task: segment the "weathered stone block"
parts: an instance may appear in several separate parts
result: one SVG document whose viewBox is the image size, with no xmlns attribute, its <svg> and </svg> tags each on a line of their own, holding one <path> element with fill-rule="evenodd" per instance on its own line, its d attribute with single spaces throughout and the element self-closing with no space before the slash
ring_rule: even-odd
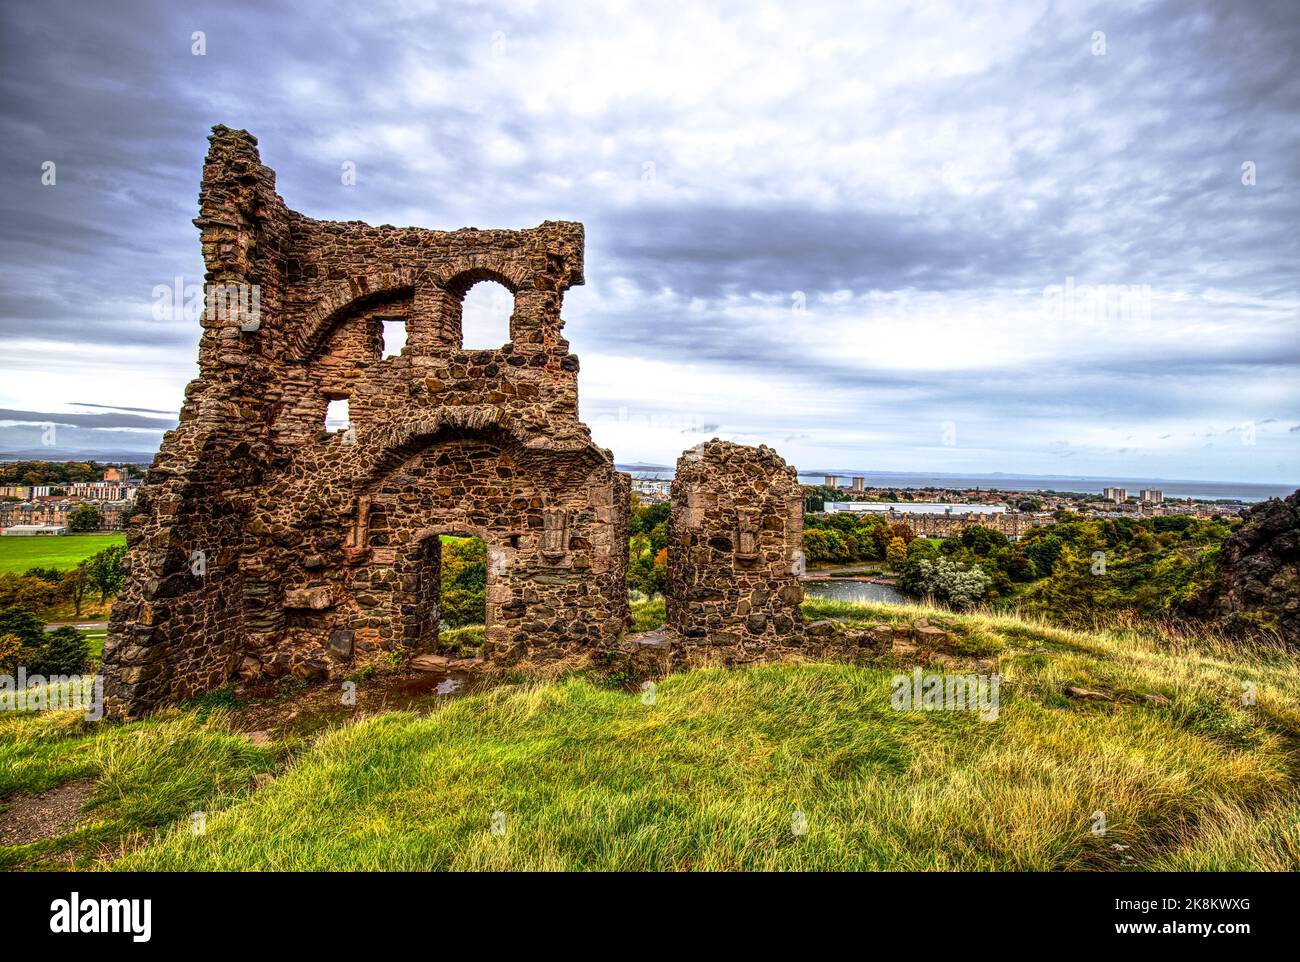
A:
<svg viewBox="0 0 1300 962">
<path fill-rule="evenodd" d="M 321 611 L 333 607 L 334 603 L 330 589 L 324 586 L 318 587 L 286 590 L 284 598 L 284 608 Z"/>
</svg>

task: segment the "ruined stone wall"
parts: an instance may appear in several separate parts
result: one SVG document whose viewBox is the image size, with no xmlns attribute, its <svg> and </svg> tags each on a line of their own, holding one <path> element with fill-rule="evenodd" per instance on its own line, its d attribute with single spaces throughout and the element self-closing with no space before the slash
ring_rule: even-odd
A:
<svg viewBox="0 0 1300 962">
<path fill-rule="evenodd" d="M 288 209 L 275 191 L 275 173 L 260 163 L 256 139 L 245 132 L 216 127 L 212 136 L 198 203 L 207 299 L 197 378 L 188 386 L 178 429 L 169 432 L 149 473 L 128 536 L 127 584 L 114 609 L 104 656 L 110 711 L 131 716 L 218 686 L 237 672 L 245 678 L 342 674 L 386 650 L 427 648 L 437 638 L 436 535 L 455 532 L 478 533 L 489 546 L 487 656 L 497 659 L 551 655 L 621 634 L 628 622 L 625 574 L 629 482 L 577 418 L 577 362 L 562 335 L 562 293 L 583 280 L 581 224 L 551 222 L 523 231 L 441 231 L 313 220 Z M 461 349 L 461 306 L 468 288 L 482 280 L 497 280 L 514 295 L 509 341 L 496 350 Z M 384 357 L 383 320 L 404 322 L 407 344 L 399 356 Z M 330 400 L 349 401 L 350 429 L 326 432 L 323 419 Z"/>
<path fill-rule="evenodd" d="M 684 638 L 708 644 L 760 647 L 767 645 L 794 646 L 802 640 L 801 589 L 798 578 L 802 571 L 803 494 L 794 470 L 766 445 L 754 448 L 715 439 L 685 453 L 678 461 L 672 488 L 668 557 L 667 625 Z"/>
</svg>

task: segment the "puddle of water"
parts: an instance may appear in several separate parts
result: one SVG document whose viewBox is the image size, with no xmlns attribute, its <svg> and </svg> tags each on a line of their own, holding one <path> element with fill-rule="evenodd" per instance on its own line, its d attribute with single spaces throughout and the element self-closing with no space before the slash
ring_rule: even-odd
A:
<svg viewBox="0 0 1300 962">
<path fill-rule="evenodd" d="M 387 686 L 379 696 L 386 708 L 401 710 L 419 706 L 430 699 L 454 694 L 464 689 L 468 676 L 460 673 L 436 673 L 423 673 L 410 677 L 404 677 Z"/>
<path fill-rule="evenodd" d="M 894 604 L 905 604 L 911 600 L 892 586 L 867 581 L 848 579 L 807 581 L 802 583 L 806 597 L 834 601 L 887 603 Z"/>
</svg>

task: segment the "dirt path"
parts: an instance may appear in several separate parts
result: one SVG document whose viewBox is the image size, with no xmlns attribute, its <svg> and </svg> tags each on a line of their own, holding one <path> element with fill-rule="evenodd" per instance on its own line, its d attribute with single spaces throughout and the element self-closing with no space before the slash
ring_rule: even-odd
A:
<svg viewBox="0 0 1300 962">
<path fill-rule="evenodd" d="M 16 796 L 7 801 L 7 807 L 0 815 L 0 846 L 17 846 L 57 837 L 66 833 L 74 827 L 80 816 L 80 810 L 93 794 L 94 780 L 82 780 L 69 783 L 41 794 Z"/>
</svg>

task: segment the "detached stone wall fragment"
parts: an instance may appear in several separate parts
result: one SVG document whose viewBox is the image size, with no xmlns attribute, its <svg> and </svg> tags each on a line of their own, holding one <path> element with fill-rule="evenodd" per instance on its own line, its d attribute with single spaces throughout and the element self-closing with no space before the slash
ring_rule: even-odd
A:
<svg viewBox="0 0 1300 962">
<path fill-rule="evenodd" d="M 149 473 L 128 533 L 127 583 L 114 607 L 104 657 L 109 711 L 129 718 L 209 690 L 230 680 L 344 674 L 388 649 L 428 650 L 438 639 L 438 534 L 475 533 L 489 546 L 486 657 L 498 660 L 561 655 L 577 646 L 614 641 L 629 627 L 626 581 L 629 482 L 578 418 L 577 361 L 561 333 L 563 292 L 583 282 L 583 226 L 550 220 L 533 229 L 440 231 L 315 220 L 286 208 L 250 134 L 218 125 L 211 135 L 196 217 L 207 274 L 198 377 L 188 385 L 178 428 L 168 433 Z M 461 349 L 461 307 L 467 290 L 482 279 L 499 282 L 514 296 L 508 342 L 493 350 Z M 404 323 L 408 338 L 400 356 L 384 357 L 384 321 Z M 330 401 L 347 399 L 351 427 L 326 431 L 324 417 Z M 788 619 L 787 607 L 765 600 L 751 610 Z M 759 552 L 773 539 L 759 530 Z"/>
<path fill-rule="evenodd" d="M 688 451 L 678 461 L 671 491 L 668 558 L 667 627 L 678 633 L 689 645 L 730 645 L 758 651 L 771 647 L 794 647 L 802 642 L 804 633 L 800 604 L 804 595 L 799 580 L 802 570 L 803 495 L 794 470 L 773 450 L 765 446 L 754 448 L 715 439 Z"/>
</svg>

